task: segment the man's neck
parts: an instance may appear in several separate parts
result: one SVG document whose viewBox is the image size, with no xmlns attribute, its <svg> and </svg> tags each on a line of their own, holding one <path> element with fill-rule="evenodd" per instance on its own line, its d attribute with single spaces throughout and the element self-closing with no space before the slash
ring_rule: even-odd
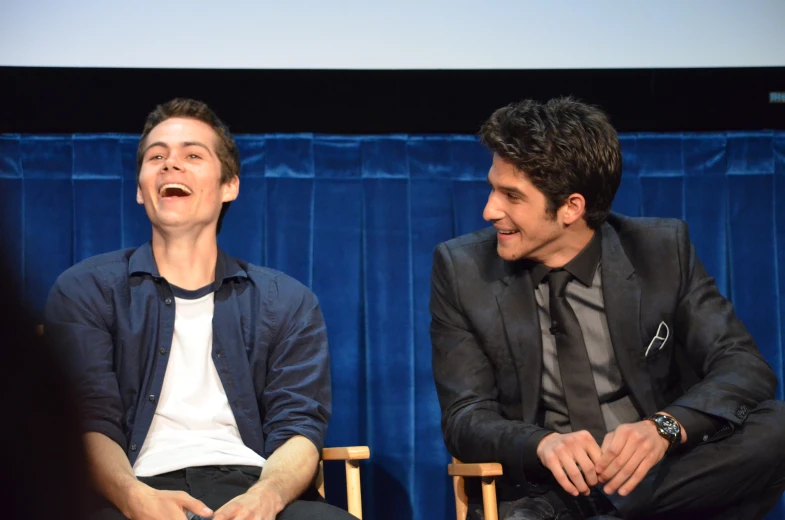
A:
<svg viewBox="0 0 785 520">
<path fill-rule="evenodd" d="M 595 230 L 583 225 L 583 226 L 572 228 L 567 228 L 558 243 L 554 243 L 554 250 L 545 254 L 540 262 L 552 269 L 561 268 L 573 259 L 584 249 L 594 236 Z"/>
<path fill-rule="evenodd" d="M 186 290 L 197 290 L 214 282 L 218 248 L 215 234 L 209 230 L 195 235 L 191 234 L 176 236 L 160 232 L 154 228 L 153 232 L 152 247 L 155 260 L 160 274 L 171 284 Z"/>
</svg>

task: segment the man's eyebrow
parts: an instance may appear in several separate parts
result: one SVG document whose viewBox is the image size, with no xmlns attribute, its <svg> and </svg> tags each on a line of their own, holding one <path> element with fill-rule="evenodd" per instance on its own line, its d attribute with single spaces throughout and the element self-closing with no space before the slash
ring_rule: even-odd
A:
<svg viewBox="0 0 785 520">
<path fill-rule="evenodd" d="M 182 143 L 182 146 L 185 147 L 192 146 L 196 146 L 204 148 L 211 156 L 213 155 L 209 147 L 202 143 L 197 141 L 187 141 Z"/>
<path fill-rule="evenodd" d="M 213 155 L 210 149 L 204 144 L 200 142 L 196 141 L 187 141 L 180 144 L 184 147 L 193 146 L 197 146 L 202 148 L 206 150 L 211 156 Z M 151 143 L 144 149 L 143 155 L 147 153 L 151 148 L 158 146 L 162 147 L 168 150 L 170 147 L 166 143 L 159 141 Z"/>
<path fill-rule="evenodd" d="M 487 183 L 492 187 L 499 190 L 518 195 L 522 198 L 528 198 L 526 194 L 524 193 L 518 188 L 514 186 L 503 185 L 499 185 L 494 187 L 489 178 L 487 178 Z"/>
<path fill-rule="evenodd" d="M 150 144 L 146 146 L 143 152 L 143 156 L 144 155 L 152 148 L 158 146 L 163 147 L 167 149 L 169 149 L 168 145 L 166 143 L 159 141 L 151 143 Z"/>
</svg>

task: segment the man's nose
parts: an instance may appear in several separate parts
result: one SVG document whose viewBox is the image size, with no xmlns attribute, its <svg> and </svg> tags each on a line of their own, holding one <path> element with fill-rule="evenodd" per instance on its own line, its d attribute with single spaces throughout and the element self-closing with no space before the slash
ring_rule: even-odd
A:
<svg viewBox="0 0 785 520">
<path fill-rule="evenodd" d="M 175 154 L 170 154 L 167 158 L 164 164 L 164 169 L 182 170 L 182 166 L 179 157 Z"/>
<path fill-rule="evenodd" d="M 492 193 L 489 197 L 487 202 L 483 211 L 483 219 L 489 222 L 492 222 L 500 220 L 504 217 L 504 213 L 499 209 L 495 201 L 495 198 Z"/>
</svg>

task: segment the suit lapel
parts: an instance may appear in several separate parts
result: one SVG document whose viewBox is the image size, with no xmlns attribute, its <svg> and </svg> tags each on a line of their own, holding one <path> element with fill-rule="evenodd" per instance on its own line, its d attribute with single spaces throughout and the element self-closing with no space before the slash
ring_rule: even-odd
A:
<svg viewBox="0 0 785 520">
<path fill-rule="evenodd" d="M 641 291 L 637 276 L 633 267 L 623 249 L 616 231 L 607 222 L 602 229 L 602 289 L 607 320 L 614 352 L 622 375 L 641 413 L 645 414 L 654 411 L 656 407 L 640 334 L 640 317 Z"/>
<path fill-rule="evenodd" d="M 496 296 L 515 368 L 519 377 L 524 422 L 534 423 L 540 395 L 542 360 L 542 343 L 537 306 L 530 276 L 528 270 L 518 269 L 516 273 L 510 274 L 501 279 L 502 289 Z"/>
</svg>

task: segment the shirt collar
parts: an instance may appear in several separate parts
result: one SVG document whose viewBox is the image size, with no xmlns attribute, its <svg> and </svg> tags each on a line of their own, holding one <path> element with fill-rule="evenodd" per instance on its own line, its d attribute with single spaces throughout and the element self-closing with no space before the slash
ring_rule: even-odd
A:
<svg viewBox="0 0 785 520">
<path fill-rule="evenodd" d="M 571 260 L 562 268 L 569 272 L 584 285 L 588 287 L 591 286 L 594 276 L 596 270 L 601 258 L 601 231 L 597 229 L 588 244 Z M 530 273 L 534 286 L 540 285 L 552 269 L 540 263 L 534 263 L 530 269 Z"/>
<path fill-rule="evenodd" d="M 158 270 L 153 253 L 151 241 L 147 241 L 136 250 L 131 256 L 129 260 L 128 274 L 131 276 L 138 274 L 147 274 L 157 279 L 162 278 Z M 235 258 L 228 256 L 219 246 L 217 258 L 214 286 L 216 290 L 225 280 L 238 277 L 243 278 L 249 278 L 247 271 L 239 264 Z"/>
</svg>

